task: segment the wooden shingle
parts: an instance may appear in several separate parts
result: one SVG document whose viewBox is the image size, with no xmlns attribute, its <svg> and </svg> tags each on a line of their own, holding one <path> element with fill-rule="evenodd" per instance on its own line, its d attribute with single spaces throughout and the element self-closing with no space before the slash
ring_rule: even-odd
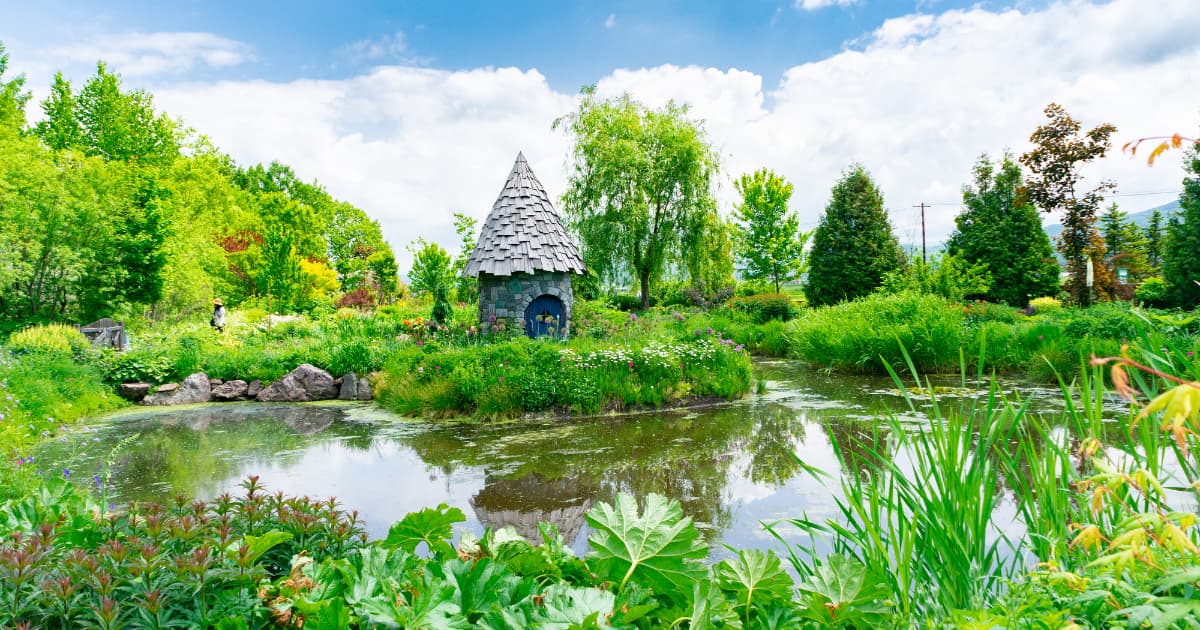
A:
<svg viewBox="0 0 1200 630">
<path fill-rule="evenodd" d="M 510 175 L 482 227 L 478 241 L 463 273 L 468 277 L 476 277 L 481 273 L 497 276 L 510 276 L 516 271 L 531 273 L 539 271 L 585 274 L 585 267 L 576 242 L 566 231 L 544 188 L 534 175 L 523 155 L 519 153 Z"/>
</svg>

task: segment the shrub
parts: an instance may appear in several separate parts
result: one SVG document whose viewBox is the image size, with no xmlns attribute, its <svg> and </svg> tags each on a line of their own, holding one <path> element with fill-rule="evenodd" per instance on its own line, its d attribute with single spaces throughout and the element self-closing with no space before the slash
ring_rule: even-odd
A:
<svg viewBox="0 0 1200 630">
<path fill-rule="evenodd" d="M 769 282 L 763 279 L 752 279 L 738 282 L 733 293 L 735 297 L 746 297 L 754 295 L 774 293 L 774 286 Z"/>
<path fill-rule="evenodd" d="M 32 353 L 55 354 L 69 356 L 80 355 L 90 348 L 90 344 L 84 335 L 73 326 L 61 324 L 44 324 L 28 327 L 15 333 L 10 336 L 7 345 L 12 351 L 20 353 Z"/>
<path fill-rule="evenodd" d="M 266 494 L 251 478 L 242 497 L 221 496 L 209 503 L 179 499 L 174 505 L 138 504 L 123 513 L 111 513 L 60 478 L 46 482 L 34 496 L 1 507 L 0 516 L 0 566 L 7 577 L 0 581 L 0 596 L 6 604 L 0 611 L 0 625 L 7 627 L 266 627 L 271 611 L 257 594 L 261 582 L 287 576 L 298 553 L 319 561 L 351 553 L 366 541 L 361 524 L 333 502 Z"/>
<path fill-rule="evenodd" d="M 1030 300 L 1029 306 L 1035 314 L 1047 314 L 1056 312 L 1062 310 L 1063 305 L 1060 300 L 1053 297 L 1041 297 Z"/>
<path fill-rule="evenodd" d="M 1163 278 L 1157 276 L 1146 278 L 1135 290 L 1134 297 L 1138 303 L 1148 307 L 1159 308 L 1165 308 L 1170 306 L 1170 292 L 1168 286 Z"/>
<path fill-rule="evenodd" d="M 734 309 L 746 313 L 757 323 L 764 323 L 771 320 L 788 321 L 794 317 L 796 311 L 789 296 L 781 293 L 768 293 L 736 298 L 730 301 L 730 306 Z"/>
</svg>

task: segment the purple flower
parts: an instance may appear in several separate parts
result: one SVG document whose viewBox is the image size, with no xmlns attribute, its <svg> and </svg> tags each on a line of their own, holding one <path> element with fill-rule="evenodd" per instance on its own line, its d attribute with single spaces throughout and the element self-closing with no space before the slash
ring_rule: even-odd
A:
<svg viewBox="0 0 1200 630">
<path fill-rule="evenodd" d="M 695 336 L 701 336 L 703 333 L 703 331 L 699 329 L 695 329 L 694 332 Z"/>
<path fill-rule="evenodd" d="M 495 323 L 497 319 L 495 315 L 494 314 L 489 316 L 488 322 L 491 323 Z"/>
<path fill-rule="evenodd" d="M 708 327 L 707 330 L 707 334 L 711 335 L 714 333 L 714 329 L 712 327 Z"/>
<path fill-rule="evenodd" d="M 1044 335 L 1038 335 L 1038 340 L 1044 340 Z"/>
<path fill-rule="evenodd" d="M 423 340 L 417 340 L 416 343 L 417 346 L 423 346 L 424 344 Z"/>
<path fill-rule="evenodd" d="M 94 475 L 93 478 L 94 483 L 96 484 L 97 488 L 101 488 L 103 486 L 103 482 L 100 476 L 98 475 Z"/>
<path fill-rule="evenodd" d="M 63 468 L 62 473 L 63 477 L 65 478 L 69 478 L 71 474 L 71 470 L 68 468 Z"/>
<path fill-rule="evenodd" d="M 504 381 L 504 377 L 503 376 L 499 376 L 501 377 L 498 377 L 498 382 L 502 382 Z"/>
<path fill-rule="evenodd" d="M 1193 351 L 1187 351 L 1186 354 L 1186 356 L 1191 357 L 1195 354 L 1194 353 Z"/>
<path fill-rule="evenodd" d="M 628 367 L 631 369 L 634 368 L 634 363 L 633 361 L 629 361 L 628 363 Z"/>
</svg>

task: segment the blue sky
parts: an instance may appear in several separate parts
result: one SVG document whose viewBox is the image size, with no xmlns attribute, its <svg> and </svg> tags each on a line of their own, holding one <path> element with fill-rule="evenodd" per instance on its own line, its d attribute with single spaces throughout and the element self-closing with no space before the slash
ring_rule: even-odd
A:
<svg viewBox="0 0 1200 630">
<path fill-rule="evenodd" d="M 253 60 L 234 69 L 197 68 L 191 79 L 257 79 L 340 78 L 379 62 L 403 62 L 450 70 L 495 66 L 536 67 L 556 90 L 572 92 L 618 68 L 652 67 L 667 64 L 750 69 L 773 83 L 791 66 L 830 57 L 891 18 L 916 12 L 942 12 L 953 8 L 1012 4 L 958 0 L 889 0 L 843 4 L 830 0 L 826 6 L 806 10 L 802 3 L 756 0 L 736 2 L 516 2 L 251 2 L 224 0 L 209 2 L 107 2 L 98 10 L 93 2 L 50 1 L 21 3 L 5 11 L 11 25 L 21 24 L 17 39 L 57 40 L 110 31 L 166 32 L 203 31 L 251 45 Z M 362 49 L 366 41 L 381 45 L 373 56 Z"/>
<path fill-rule="evenodd" d="M 1048 102 L 1057 102 L 1088 127 L 1107 121 L 1116 125 L 1115 147 L 1142 136 L 1194 132 L 1200 124 L 1200 0 L 896 0 L 811 0 L 720 2 L 232 2 L 105 2 L 45 0 L 6 6 L 0 30 L 15 72 L 26 72 L 36 100 L 44 97 L 54 70 L 82 83 L 102 58 L 132 87 L 148 89 L 159 108 L 183 120 L 243 164 L 280 160 L 376 217 L 405 265 L 404 245 L 421 236 L 453 249 L 452 211 L 485 217 L 518 151 L 523 151 L 550 194 L 560 195 L 569 176 L 571 139 L 551 123 L 574 109 L 579 87 L 595 83 L 602 98 L 626 93 L 654 108 L 670 100 L 688 104 L 722 161 L 716 192 L 722 212 L 733 208 L 733 178 L 761 167 L 772 168 L 796 185 L 792 203 L 804 227 L 816 225 L 834 182 L 848 165 L 861 162 L 877 180 L 901 241 L 920 242 L 917 202 L 935 204 L 925 217 L 931 244 L 949 235 L 972 166 L 981 154 L 1022 153 Z M 1115 150 L 1086 171 L 1087 184 L 1106 177 L 1118 183 L 1117 203 L 1132 212 L 1172 200 L 1182 177 L 1177 153 L 1150 167 Z"/>
</svg>

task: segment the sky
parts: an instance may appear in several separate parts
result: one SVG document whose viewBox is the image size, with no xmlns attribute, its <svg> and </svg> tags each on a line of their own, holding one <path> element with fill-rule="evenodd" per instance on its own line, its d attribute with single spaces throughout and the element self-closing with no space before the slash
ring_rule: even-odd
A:
<svg viewBox="0 0 1200 630">
<path fill-rule="evenodd" d="M 36 102 L 44 98 L 55 70 L 81 85 L 102 58 L 131 87 L 151 91 L 158 108 L 180 118 L 242 164 L 280 161 L 376 218 L 405 269 L 410 257 L 404 247 L 420 235 L 455 250 L 452 211 L 484 219 L 520 150 L 553 197 L 562 194 L 569 174 L 571 142 L 552 122 L 575 109 L 580 87 L 594 84 L 602 97 L 629 93 L 651 107 L 679 101 L 701 122 L 722 163 L 716 196 L 727 214 L 737 200 L 732 182 L 740 174 L 767 166 L 796 185 L 792 203 L 804 227 L 815 226 L 838 176 L 851 164 L 862 163 L 877 180 L 901 242 L 920 242 L 918 203 L 926 202 L 926 231 L 931 244 L 952 232 L 963 189 L 980 154 L 1023 153 L 1047 103 L 1057 102 L 1088 128 L 1105 122 L 1117 125 L 1113 152 L 1086 170 L 1088 184 L 1109 177 L 1120 186 L 1113 200 L 1131 213 L 1173 200 L 1183 175 L 1178 151 L 1152 166 L 1119 150 L 1126 141 L 1178 132 L 1195 137 L 1200 121 L 1200 4 L 1195 0 L 1034 0 L 963 2 L 952 0 L 816 0 L 716 2 L 344 2 L 208 1 L 160 2 L 43 0 L 7 7 L 0 31 L 13 71 L 25 73 Z"/>
</svg>

